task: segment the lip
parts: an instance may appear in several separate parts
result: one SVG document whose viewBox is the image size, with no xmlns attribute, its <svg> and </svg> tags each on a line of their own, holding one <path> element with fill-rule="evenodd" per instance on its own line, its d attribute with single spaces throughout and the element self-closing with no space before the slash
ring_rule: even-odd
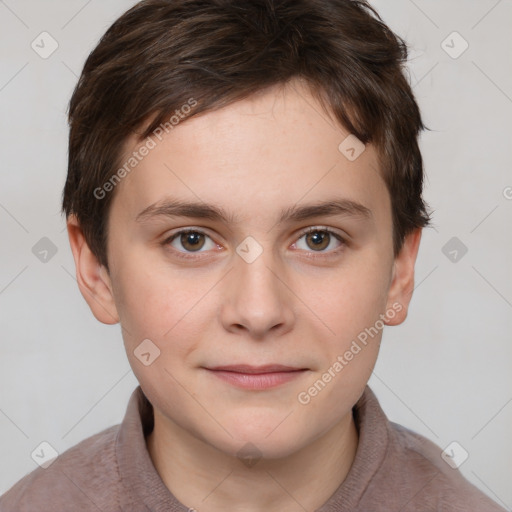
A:
<svg viewBox="0 0 512 512">
<path fill-rule="evenodd" d="M 247 374 L 260 374 L 282 372 L 288 372 L 295 371 L 304 370 L 304 368 L 300 368 L 281 365 L 276 364 L 272 364 L 257 366 L 241 364 L 242 365 L 230 365 L 213 367 L 208 369 L 215 371 L 226 371 Z"/>
<path fill-rule="evenodd" d="M 305 373 L 307 369 L 274 364 L 261 366 L 243 365 L 235 365 L 221 366 L 210 368 L 206 368 L 211 374 L 227 383 L 243 389 L 261 390 L 274 388 L 296 379 Z"/>
</svg>

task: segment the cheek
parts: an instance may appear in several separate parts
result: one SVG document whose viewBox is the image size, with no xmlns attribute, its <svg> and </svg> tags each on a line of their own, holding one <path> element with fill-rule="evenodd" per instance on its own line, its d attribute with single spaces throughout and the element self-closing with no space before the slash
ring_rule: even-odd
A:
<svg viewBox="0 0 512 512">
<path fill-rule="evenodd" d="M 317 279 L 313 288 L 309 285 L 298 292 L 303 296 L 308 297 L 308 304 L 327 328 L 331 336 L 333 348 L 341 350 L 367 328 L 373 326 L 381 314 L 385 312 L 388 288 L 388 275 L 390 271 L 387 263 L 378 258 L 376 254 L 369 252 L 362 255 L 345 266 L 341 265 L 337 272 L 332 272 L 324 278 Z"/>
<path fill-rule="evenodd" d="M 179 358 L 181 352 L 192 350 L 194 346 L 193 340 L 197 339 L 197 333 L 204 332 L 201 322 L 205 322 L 208 301 L 204 299 L 212 285 L 207 279 L 191 280 L 189 276 L 175 271 L 171 274 L 169 267 L 161 268 L 157 265 L 137 265 L 137 257 L 131 257 L 129 261 L 122 262 L 116 275 L 115 298 L 127 348 L 132 350 L 146 338 L 152 340 L 163 351 L 172 346 L 173 355 Z"/>
<path fill-rule="evenodd" d="M 309 418 L 318 418 L 317 427 L 322 428 L 334 425 L 342 415 L 347 414 L 347 404 L 353 404 L 359 399 L 372 373 L 378 354 L 384 325 L 379 315 L 385 314 L 387 285 L 386 270 L 374 257 L 373 265 L 370 258 L 365 260 L 366 264 L 354 266 L 334 275 L 317 289 L 314 300 L 315 306 L 320 318 L 334 333 L 324 338 L 325 342 L 321 345 L 322 355 L 322 364 L 301 391 L 299 402 L 310 414 Z"/>
<path fill-rule="evenodd" d="M 118 274 L 116 303 L 120 304 L 118 311 L 123 329 L 123 341 L 132 370 L 147 393 L 156 396 L 161 390 L 162 386 L 166 389 L 176 389 L 176 383 L 173 376 L 180 379 L 179 375 L 186 363 L 187 357 L 196 347 L 198 338 L 195 334 L 198 307 L 194 307 L 198 300 L 196 294 L 189 291 L 182 279 L 165 279 L 165 273 L 154 268 L 150 271 L 142 271 L 126 266 Z"/>
<path fill-rule="evenodd" d="M 129 259 L 119 261 L 114 281 L 114 292 L 117 309 L 123 329 L 125 340 L 130 346 L 138 343 L 145 338 L 159 340 L 176 322 L 180 311 L 177 305 L 181 304 L 180 298 L 175 291 L 170 294 L 167 284 L 160 274 L 154 268 L 150 268 L 132 254 Z"/>
<path fill-rule="evenodd" d="M 368 251 L 351 264 L 330 275 L 328 279 L 322 279 L 312 298 L 312 308 L 330 331 L 321 345 L 316 348 L 322 351 L 321 364 L 308 384 L 308 388 L 303 390 L 312 408 L 318 408 L 327 423 L 334 420 L 346 412 L 342 409 L 348 403 L 355 403 L 359 397 L 371 375 L 378 355 L 384 324 L 379 316 L 385 313 L 388 284 L 389 263 L 378 256 L 378 251 Z"/>
</svg>

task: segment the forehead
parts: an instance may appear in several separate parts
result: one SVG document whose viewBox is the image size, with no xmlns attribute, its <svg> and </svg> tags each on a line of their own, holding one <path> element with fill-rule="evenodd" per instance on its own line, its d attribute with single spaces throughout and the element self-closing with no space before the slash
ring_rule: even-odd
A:
<svg viewBox="0 0 512 512">
<path fill-rule="evenodd" d="M 117 186 L 112 208 L 123 208 L 127 218 L 133 219 L 145 208 L 169 195 L 187 200 L 201 201 L 210 204 L 223 205 L 241 221 L 268 214 L 275 208 L 276 215 L 286 207 L 302 202 L 314 202 L 334 195 L 363 204 L 377 214 L 383 215 L 390 206 L 385 186 L 380 174 L 377 154 L 371 144 L 364 146 L 325 112 L 306 87 L 297 82 L 285 87 L 277 87 L 220 109 L 199 114 L 175 125 L 159 138 L 151 136 L 140 144 L 130 138 L 125 146 L 124 163 L 139 151 L 138 163 Z M 139 150 L 145 145 L 152 148 L 141 159 Z"/>
</svg>

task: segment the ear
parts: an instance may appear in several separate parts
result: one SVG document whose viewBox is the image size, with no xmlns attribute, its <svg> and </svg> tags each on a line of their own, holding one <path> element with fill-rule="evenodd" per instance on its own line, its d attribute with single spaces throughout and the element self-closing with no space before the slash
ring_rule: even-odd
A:
<svg viewBox="0 0 512 512">
<path fill-rule="evenodd" d="M 394 317 L 389 316 L 385 321 L 385 325 L 399 325 L 406 319 L 409 305 L 414 288 L 414 269 L 422 233 L 422 228 L 418 228 L 406 235 L 402 248 L 399 253 L 395 258 L 393 266 L 393 270 L 390 287 L 388 291 L 388 295 L 386 311 L 395 311 Z"/>
<path fill-rule="evenodd" d="M 76 268 L 76 277 L 80 291 L 88 304 L 96 319 L 105 324 L 115 324 L 119 322 L 119 318 L 115 304 L 110 277 L 106 268 L 100 264 L 96 257 L 91 251 L 85 239 L 84 235 L 75 215 L 70 215 L 67 220 L 67 228 L 70 244 L 74 259 Z"/>
</svg>

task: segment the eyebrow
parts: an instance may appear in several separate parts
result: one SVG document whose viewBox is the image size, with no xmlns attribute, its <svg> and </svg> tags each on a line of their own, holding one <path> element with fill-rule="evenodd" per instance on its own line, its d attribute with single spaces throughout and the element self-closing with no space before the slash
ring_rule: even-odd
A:
<svg viewBox="0 0 512 512">
<path fill-rule="evenodd" d="M 143 222 L 159 216 L 172 217 L 185 217 L 205 219 L 222 222 L 226 224 L 235 224 L 239 221 L 237 216 L 215 205 L 197 202 L 184 201 L 170 198 L 165 199 L 152 204 L 140 212 L 136 218 L 136 222 Z M 333 216 L 337 215 L 355 217 L 364 220 L 370 220 L 373 216 L 372 211 L 360 203 L 344 198 L 335 198 L 302 206 L 293 205 L 282 210 L 277 223 L 281 224 L 286 221 L 301 221 L 322 216 Z"/>
</svg>

